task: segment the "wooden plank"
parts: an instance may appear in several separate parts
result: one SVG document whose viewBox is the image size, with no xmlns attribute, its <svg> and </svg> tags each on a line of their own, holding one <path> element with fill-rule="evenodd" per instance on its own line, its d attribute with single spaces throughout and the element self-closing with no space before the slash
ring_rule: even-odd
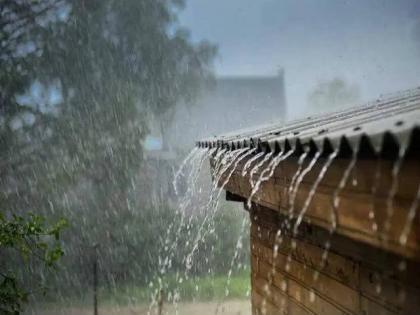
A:
<svg viewBox="0 0 420 315">
<path fill-rule="evenodd" d="M 317 235 L 322 229 L 311 227 L 311 233 L 302 235 L 294 239 L 294 247 L 290 235 L 286 234 L 280 238 L 275 236 L 278 229 L 274 223 L 280 224 L 281 220 L 275 216 L 276 212 L 267 208 L 256 207 L 251 210 L 251 242 L 252 261 L 258 261 L 258 269 L 253 271 L 253 276 L 265 278 L 278 288 L 284 287 L 284 281 L 296 281 L 296 287 L 301 287 L 296 294 L 306 294 L 303 301 L 307 303 L 308 294 L 314 294 L 345 313 L 357 311 L 346 306 L 343 310 L 339 301 L 344 300 L 350 296 L 347 292 L 335 284 L 336 281 L 354 291 L 354 298 L 358 296 L 360 310 L 382 310 L 386 314 L 400 313 L 409 314 L 420 308 L 420 291 L 417 287 L 420 281 L 418 262 L 404 261 L 404 271 L 398 268 L 397 263 L 402 263 L 401 258 L 385 253 L 384 257 L 378 249 L 370 249 L 367 245 L 359 244 L 335 234 L 331 241 L 332 246 L 325 265 L 322 269 L 319 261 L 325 249 L 321 246 L 326 242 L 322 240 L 328 233 Z M 321 280 L 328 289 L 317 289 L 316 284 Z M 278 256 L 274 259 L 273 248 L 276 243 L 278 247 Z M 313 276 L 315 271 L 319 271 L 318 281 L 314 281 Z M 319 309 L 309 304 L 309 309 L 316 313 Z M 288 269 L 286 267 L 288 259 L 292 260 Z M 300 264 L 300 268 L 294 267 L 295 261 Z M 381 291 L 377 290 L 379 283 Z M 408 274 L 408 270 L 415 271 Z M 338 298 L 333 295 L 339 294 Z M 328 280 L 329 277 L 335 281 Z"/>
<path fill-rule="evenodd" d="M 400 174 L 400 178 L 404 178 L 404 185 L 398 189 L 393 203 L 393 216 L 389 218 L 387 212 L 387 196 L 391 183 L 391 172 L 392 163 L 385 161 L 381 163 L 381 176 L 377 186 L 377 195 L 372 195 L 372 188 L 375 184 L 376 162 L 370 161 L 360 161 L 358 166 L 355 170 L 357 181 L 357 187 L 349 184 L 340 192 L 340 202 L 338 210 L 338 224 L 337 233 L 404 256 L 420 260 L 420 215 L 414 222 L 406 246 L 403 246 L 398 242 L 407 217 L 407 212 L 413 199 L 420 180 L 420 162 L 408 160 L 404 165 Z M 320 184 L 304 218 L 307 221 L 327 229 L 331 227 L 332 197 L 342 176 L 345 161 L 337 160 L 328 171 L 325 178 Z M 285 214 L 289 213 L 289 185 L 296 167 L 294 159 L 280 164 L 270 180 L 262 184 L 260 192 L 255 195 L 253 201 Z M 315 167 L 304 179 L 298 190 L 295 202 L 295 216 L 299 213 L 306 201 L 309 192 L 318 173 L 322 160 L 319 166 Z M 241 177 L 240 168 L 233 175 L 226 188 L 233 193 L 246 198 L 250 195 L 251 189 L 248 177 Z M 385 234 L 384 223 L 389 219 L 393 222 L 390 228 Z"/>
<path fill-rule="evenodd" d="M 312 289 L 316 294 L 331 302 L 350 313 L 358 313 L 360 310 L 360 305 L 359 294 L 358 292 L 323 274 L 319 274 L 318 279 L 314 280 L 314 270 L 292 259 L 288 263 L 288 256 L 281 254 L 280 253 L 274 261 L 275 267 L 275 272 L 273 282 L 276 277 L 281 277 L 282 273 L 286 275 L 308 289 Z M 272 264 L 260 261 L 259 276 L 269 276 L 272 272 Z M 281 285 L 281 279 L 280 281 L 279 285 Z"/>
<path fill-rule="evenodd" d="M 380 180 L 375 179 L 378 164 L 374 161 L 360 161 L 346 187 L 341 191 L 338 212 L 338 228 L 332 236 L 328 231 L 331 225 L 332 197 L 349 161 L 341 160 L 335 161 L 320 184 L 308 208 L 297 234 L 292 234 L 284 225 L 289 214 L 290 198 L 290 182 L 297 168 L 296 160 L 291 159 L 278 168 L 271 179 L 261 185 L 260 191 L 253 197 L 253 205 L 250 210 L 251 226 L 251 261 L 253 314 L 280 314 L 415 314 L 420 308 L 420 215 L 415 219 L 406 247 L 398 242 L 420 179 L 420 162 L 409 160 L 403 165 L 399 177 L 404 180 L 397 190 L 393 202 L 393 217 L 388 217 L 387 195 L 392 185 L 391 173 L 393 162 L 383 161 L 379 164 Z M 297 193 L 295 203 L 295 216 L 288 224 L 289 228 L 293 225 L 324 162 L 320 162 L 304 179 Z M 234 172 L 226 188 L 229 192 L 247 199 L 251 191 L 249 180 L 240 175 L 242 162 L 238 170 Z M 325 264 L 321 265 L 327 241 L 331 245 Z M 388 221 L 393 223 L 387 231 L 384 224 Z M 372 195 L 372 187 L 377 191 Z"/>
<path fill-rule="evenodd" d="M 395 309 L 405 313 L 409 313 L 420 309 L 420 290 L 411 287 L 403 284 L 390 278 L 385 275 L 381 275 L 374 270 L 370 270 L 366 268 L 361 268 L 360 272 L 361 286 L 360 290 L 365 297 L 389 309 Z"/>
<path fill-rule="evenodd" d="M 318 246 L 311 244 L 299 239 L 294 239 L 295 246 L 292 246 L 292 238 L 288 236 L 281 236 L 281 242 L 277 242 L 278 250 L 282 254 L 286 255 L 290 254 L 293 259 L 306 265 L 313 269 L 328 275 L 333 278 L 353 288 L 359 288 L 359 264 L 355 260 L 338 255 L 330 250 L 328 254 L 323 266 L 321 266 L 322 257 L 325 253 L 324 249 Z M 256 239 L 269 248 L 273 248 L 275 242 L 271 240 L 269 242 L 265 241 L 257 236 L 257 228 L 253 225 L 251 229 L 251 234 L 253 239 Z M 261 234 L 267 235 L 266 229 L 260 226 Z"/>
<path fill-rule="evenodd" d="M 387 315 L 391 315 L 402 314 L 389 309 L 377 303 L 376 303 L 365 297 L 362 297 L 361 302 L 361 308 L 363 313 L 361 314 L 370 314 L 377 315 L 375 314 Z M 411 313 L 406 313 L 409 314 Z"/>
<path fill-rule="evenodd" d="M 262 282 L 263 286 L 261 284 L 258 286 L 264 288 L 269 287 L 269 292 L 264 291 L 268 296 L 272 296 L 280 301 L 279 296 L 286 296 L 302 307 L 316 314 L 354 314 L 352 313 L 346 312 L 324 299 L 322 296 L 311 290 L 306 286 L 296 281 L 282 273 L 273 273 L 269 272 L 258 275 L 258 279 Z M 280 307 L 284 307 L 287 301 L 282 301 Z M 271 278 L 273 279 L 267 279 L 267 275 Z M 268 267 L 272 269 L 272 266 Z"/>
<path fill-rule="evenodd" d="M 252 295 L 252 300 L 253 314 L 256 315 L 276 315 L 281 314 L 288 315 L 291 314 L 286 310 L 279 310 L 276 306 L 272 304 L 258 292 L 254 289 L 253 288 Z M 307 313 L 303 315 L 308 315 L 308 313 Z"/>
<path fill-rule="evenodd" d="M 276 300 L 280 301 L 280 305 L 276 304 L 281 310 L 287 303 L 287 299 L 291 299 L 296 304 L 316 314 L 353 314 L 337 307 L 323 298 L 315 292 L 282 273 L 275 272 L 277 273 L 267 273 L 271 279 L 267 279 L 267 274 L 257 275 L 255 283 L 257 290 L 264 293 L 264 295 Z M 285 301 L 284 297 L 288 297 Z"/>
<path fill-rule="evenodd" d="M 281 292 L 275 287 L 271 287 L 269 291 L 265 289 L 267 284 L 264 278 L 257 278 L 255 281 L 256 284 L 253 288 L 253 296 L 256 296 L 257 298 L 253 300 L 253 304 L 255 303 L 256 307 L 261 310 L 262 314 L 266 309 L 267 314 L 283 314 L 310 315 L 316 314 L 308 309 L 302 304 L 295 300 L 289 297 L 285 294 Z"/>
<path fill-rule="evenodd" d="M 392 172 L 393 162 L 388 160 L 358 160 L 346 186 L 345 191 L 352 193 L 365 193 L 370 194 L 373 187 L 377 184 L 376 179 L 377 170 L 380 174 L 380 189 L 377 194 L 382 197 L 386 197 L 388 193 L 388 189 L 392 180 L 391 170 Z M 415 195 L 420 175 L 420 165 L 417 159 L 407 159 L 403 164 L 399 174 L 404 184 L 404 189 L 398 190 L 397 195 L 405 199 L 410 199 Z M 347 159 L 336 159 L 331 165 L 326 173 L 321 185 L 331 190 L 335 190 L 343 175 L 344 171 L 351 161 Z M 273 179 L 275 179 L 275 184 L 289 184 L 297 170 L 297 158 L 291 157 L 278 165 L 273 175 Z M 316 180 L 321 169 L 325 162 L 325 159 L 320 158 L 313 168 L 303 179 L 302 183 L 310 185 Z M 247 161 L 245 160 L 238 164 L 238 166 L 234 173 L 236 175 L 240 175 L 244 166 Z M 262 170 L 261 168 L 254 177 L 257 179 Z M 303 167 L 307 166 L 309 162 L 309 158 L 303 165 Z"/>
<path fill-rule="evenodd" d="M 335 234 L 332 238 L 328 232 L 320 228 L 304 223 L 297 237 L 297 239 L 321 248 L 327 240 L 331 243 L 330 253 L 334 253 L 347 259 L 358 262 L 359 268 L 364 268 L 369 270 L 373 270 L 388 277 L 415 288 L 420 289 L 420 263 L 417 261 L 405 259 L 395 254 L 384 251 L 378 248 L 372 247 L 364 243 L 357 242 L 344 236 Z M 402 263 L 404 268 L 400 267 Z"/>
</svg>

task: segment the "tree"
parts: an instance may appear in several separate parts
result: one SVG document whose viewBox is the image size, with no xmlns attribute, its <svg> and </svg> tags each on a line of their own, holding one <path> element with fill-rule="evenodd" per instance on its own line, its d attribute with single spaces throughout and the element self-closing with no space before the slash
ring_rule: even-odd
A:
<svg viewBox="0 0 420 315">
<path fill-rule="evenodd" d="M 183 1 L 128 0 L 124 1 L 106 0 L 70 1 L 71 9 L 66 22 L 38 34 L 46 46 L 38 66 L 38 79 L 46 85 L 56 79 L 64 100 L 59 106 L 59 118 L 53 128 L 56 139 L 51 147 L 55 153 L 58 169 L 64 166 L 71 177 L 71 189 L 77 189 L 83 202 L 70 207 L 81 207 L 76 214 L 74 209 L 66 214 L 76 223 L 74 234 L 81 236 L 71 242 L 79 249 L 83 244 L 100 243 L 99 254 L 102 258 L 103 275 L 112 275 L 112 270 L 121 270 L 126 275 L 129 271 L 119 249 L 127 253 L 126 245 L 131 237 L 121 229 L 138 216 L 133 210 L 144 211 L 141 201 L 133 200 L 133 187 L 143 166 L 143 140 L 148 131 L 148 125 L 144 118 L 147 112 L 162 116 L 174 107 L 181 100 L 191 101 L 203 81 L 210 75 L 210 64 L 216 48 L 205 42 L 194 45 L 189 41 L 187 32 L 176 26 L 176 14 Z M 84 192 L 79 190 L 80 185 L 84 187 Z M 101 225 L 96 224 L 99 218 Z"/>
<path fill-rule="evenodd" d="M 2 166 L 0 171 L 7 175 L 0 186 L 6 197 L 1 200 L 3 208 L 15 213 L 32 211 L 52 219 L 64 216 L 73 224 L 63 236 L 67 255 L 62 263 L 90 270 L 89 258 L 84 249 L 95 243 L 99 243 L 100 267 L 105 275 L 112 275 L 113 270 L 122 270 L 123 278 L 133 271 L 125 265 L 135 249 L 128 246 L 133 243 L 127 224 L 137 221 L 139 230 L 148 223 L 141 219 L 142 203 L 134 194 L 136 182 L 145 164 L 143 160 L 143 140 L 148 131 L 148 122 L 145 113 L 152 112 L 157 116 L 170 112 L 178 101 L 191 101 L 202 84 L 211 74 L 211 63 L 216 51 L 214 46 L 206 42 L 192 44 L 187 33 L 176 24 L 176 16 L 184 1 L 174 0 L 43 0 L 29 1 L 17 1 L 20 7 L 15 7 L 14 0 L 1 3 L 4 17 L 13 10 L 17 25 L 22 25 L 22 36 L 16 39 L 11 35 L 6 34 L 15 44 L 7 45 L 14 53 L 4 55 L 1 66 L 8 74 L 1 77 L 3 105 L 29 108 L 35 118 L 14 127 L 12 123 L 17 116 L 11 116 L 3 126 L 9 131 L 2 133 L 2 146 L 10 152 L 1 159 Z M 46 95 L 45 100 L 30 99 L 34 84 L 39 93 Z M 86 277 L 82 270 L 73 274 L 70 280 L 82 282 Z M 145 264 L 152 265 L 149 257 L 143 255 L 136 262 L 143 268 Z M 12 90 L 3 90 L 16 76 L 20 81 Z M 23 45 L 28 49 L 22 58 L 16 53 Z M 57 101 L 51 104 L 47 99 L 54 95 Z M 18 102 L 15 95 L 27 95 Z"/>
<path fill-rule="evenodd" d="M 0 5 L 0 186 L 0 314 L 18 314 L 22 309 L 22 304 L 26 301 L 30 291 L 25 285 L 21 272 L 26 271 L 34 264 L 43 264 L 47 269 L 51 268 L 54 264 L 63 254 L 58 240 L 61 230 L 65 224 L 65 220 L 58 220 L 56 224 L 50 225 L 46 224 L 45 219 L 41 216 L 28 213 L 19 207 L 22 198 L 24 178 L 27 172 L 27 166 L 33 163 L 40 158 L 41 150 L 34 150 L 37 144 L 34 138 L 42 129 L 50 115 L 42 111 L 34 104 L 30 106 L 17 102 L 17 96 L 23 93 L 33 80 L 32 73 L 34 60 L 39 57 L 38 52 L 42 48 L 30 34 L 36 29 L 42 27 L 38 22 L 54 12 L 57 8 L 55 2 L 49 1 L 35 0 L 31 2 L 25 1 L 11 1 L 5 0 Z M 31 290 L 37 290 L 41 283 L 31 285 Z"/>
<path fill-rule="evenodd" d="M 12 250 L 18 253 L 21 259 L 27 262 L 28 260 L 33 259 L 39 260 L 47 267 L 52 267 L 63 254 L 59 241 L 60 233 L 63 227 L 67 224 L 65 220 L 61 220 L 53 225 L 47 226 L 43 217 L 31 214 L 26 218 L 21 216 L 13 215 L 8 219 L 0 211 L 0 252 L 4 255 L 13 255 Z M 22 309 L 22 304 L 27 301 L 29 293 L 28 289 L 23 288 L 21 281 L 19 281 L 14 271 L 7 268 L 1 270 L 0 275 L 1 279 L 0 284 L 0 308 L 1 314 L 18 314 Z M 37 289 L 36 285 L 31 289 Z M 52 236 L 54 241 L 49 240 Z"/>
<path fill-rule="evenodd" d="M 319 83 L 316 87 L 308 96 L 308 103 L 318 111 L 325 110 L 338 109 L 344 106 L 349 105 L 354 105 L 359 99 L 359 92 L 358 87 L 354 85 L 350 85 L 343 80 L 344 79 L 336 78 L 332 80 Z"/>
</svg>

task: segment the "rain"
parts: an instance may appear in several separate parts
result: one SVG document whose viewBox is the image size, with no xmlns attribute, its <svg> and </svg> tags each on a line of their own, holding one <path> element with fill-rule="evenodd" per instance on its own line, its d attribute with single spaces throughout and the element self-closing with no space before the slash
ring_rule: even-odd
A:
<svg viewBox="0 0 420 315">
<path fill-rule="evenodd" d="M 0 8 L 0 314 L 51 315 L 119 314 L 154 315 L 226 314 L 231 315 L 310 314 L 409 314 L 420 310 L 420 248 L 418 236 L 420 221 L 420 6 L 418 1 L 333 1 L 169 0 L 2 0 Z"/>
</svg>

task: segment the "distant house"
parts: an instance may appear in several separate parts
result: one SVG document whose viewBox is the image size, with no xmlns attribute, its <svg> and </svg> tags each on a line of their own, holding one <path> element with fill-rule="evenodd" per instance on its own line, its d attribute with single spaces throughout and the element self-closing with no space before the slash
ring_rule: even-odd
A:
<svg viewBox="0 0 420 315">
<path fill-rule="evenodd" d="M 196 101 L 192 105 L 179 104 L 176 109 L 174 120 L 167 136 L 168 143 L 175 147 L 190 147 L 197 138 L 202 138 L 243 128 L 256 126 L 263 123 L 283 121 L 286 114 L 286 101 L 284 83 L 284 73 L 281 69 L 275 76 L 244 76 L 218 77 L 215 82 L 202 91 Z"/>
</svg>

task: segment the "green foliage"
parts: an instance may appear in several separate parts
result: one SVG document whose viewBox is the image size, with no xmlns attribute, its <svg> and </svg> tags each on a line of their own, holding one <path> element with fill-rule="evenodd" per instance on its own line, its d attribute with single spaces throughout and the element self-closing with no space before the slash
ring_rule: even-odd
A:
<svg viewBox="0 0 420 315">
<path fill-rule="evenodd" d="M 144 159 L 143 141 L 150 129 L 148 115 L 153 114 L 166 123 L 178 102 L 189 102 L 194 99 L 202 84 L 211 77 L 211 65 L 216 52 L 215 47 L 207 42 L 192 43 L 187 32 L 177 24 L 177 15 L 184 2 L 179 0 L 33 0 L 4 0 L 0 6 L 0 62 L 0 206 L 15 215 L 7 218 L 2 241 L 19 250 L 28 260 L 21 260 L 11 251 L 6 251 L 0 261 L 7 261 L 21 268 L 19 274 L 6 280 L 5 287 L 14 288 L 9 279 L 23 280 L 24 288 L 45 282 L 58 288 L 50 293 L 54 299 L 72 289 L 82 293 L 91 284 L 92 244 L 98 244 L 99 272 L 102 282 L 110 286 L 136 279 L 142 284 L 147 283 L 154 271 L 167 226 L 176 219 L 173 209 L 164 205 L 144 206 L 152 202 L 140 198 L 137 191 L 154 179 L 144 175 L 150 166 Z M 61 272 L 44 275 L 32 266 L 29 258 L 34 256 L 46 266 L 53 265 L 62 254 L 62 249 L 54 245 L 60 236 L 66 256 L 60 260 Z M 61 235 L 62 222 L 48 228 L 43 219 L 56 220 L 64 216 L 72 225 Z M 21 304 L 25 296 L 16 291 L 14 297 Z M 212 247 L 201 246 L 201 253 L 210 252 Z M 182 257 L 178 256 L 175 262 L 178 267 L 182 266 Z M 57 97 L 55 102 L 50 102 L 51 90 Z M 43 97 L 31 97 L 38 93 Z"/>
<path fill-rule="evenodd" d="M 169 287 L 164 293 L 166 299 L 171 291 L 172 293 L 175 289 L 179 292 L 182 301 L 209 301 L 220 300 L 225 298 L 232 299 L 244 299 L 248 297 L 250 290 L 250 270 L 246 269 L 231 276 L 228 294 L 226 297 L 226 289 L 227 275 L 205 276 L 197 276 L 189 279 L 181 283 L 177 282 L 173 275 L 168 278 Z M 123 306 L 141 304 L 147 305 L 150 301 L 152 289 L 148 286 L 140 285 L 134 281 L 128 282 L 111 287 L 105 286 L 100 286 L 98 290 L 98 298 L 102 308 L 117 306 Z M 56 308 L 61 310 L 69 306 L 81 308 L 91 308 L 91 297 L 92 293 L 91 288 L 87 288 L 80 297 L 68 296 L 59 301 L 55 301 L 51 303 L 45 303 L 39 308 L 52 309 Z"/>
<path fill-rule="evenodd" d="M 12 250 L 17 251 L 26 263 L 32 258 L 39 260 L 47 267 L 52 267 L 61 257 L 64 254 L 59 242 L 60 234 L 63 228 L 67 226 L 67 222 L 63 219 L 52 225 L 47 225 L 44 218 L 38 215 L 30 214 L 26 218 L 13 214 L 7 219 L 4 213 L 0 212 L 0 250 L 3 254 L 8 250 Z M 18 314 L 22 309 L 22 304 L 28 300 L 29 291 L 24 289 L 18 280 L 15 274 L 17 270 L 11 266 L 8 270 L 3 270 L 7 266 L 3 266 L 0 275 L 2 279 L 0 283 L 0 308 L 1 314 Z"/>
<path fill-rule="evenodd" d="M 229 285 L 226 284 L 228 280 L 226 275 L 221 275 L 198 277 L 191 278 L 181 283 L 176 283 L 172 280 L 169 287 L 171 291 L 175 290 L 179 291 L 180 297 L 183 301 L 194 300 L 204 301 L 209 300 L 219 300 L 225 298 L 246 298 L 250 287 L 250 276 L 249 269 L 236 274 L 231 277 Z"/>
</svg>

